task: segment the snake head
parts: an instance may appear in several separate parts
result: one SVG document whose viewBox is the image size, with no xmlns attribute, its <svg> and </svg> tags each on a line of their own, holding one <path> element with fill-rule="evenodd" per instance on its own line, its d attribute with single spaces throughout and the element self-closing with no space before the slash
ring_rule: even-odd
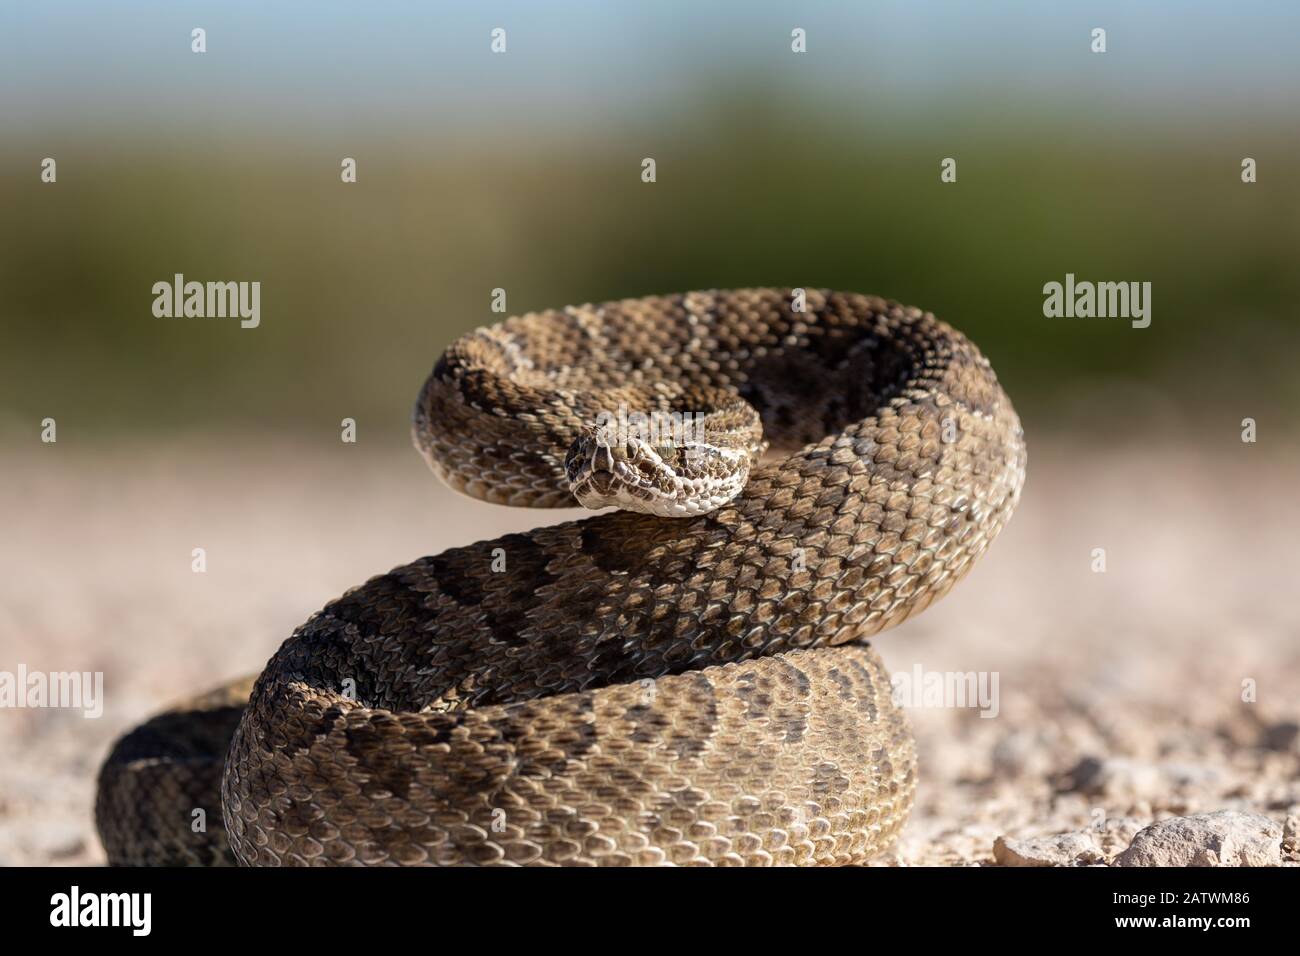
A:
<svg viewBox="0 0 1300 956">
<path fill-rule="evenodd" d="M 571 444 L 565 459 L 566 480 L 577 501 L 590 510 L 611 507 L 669 517 L 691 517 L 716 509 L 740 493 L 748 477 L 750 457 L 700 442 L 654 444 L 634 435 L 621 435 L 605 425 L 587 429 Z"/>
</svg>

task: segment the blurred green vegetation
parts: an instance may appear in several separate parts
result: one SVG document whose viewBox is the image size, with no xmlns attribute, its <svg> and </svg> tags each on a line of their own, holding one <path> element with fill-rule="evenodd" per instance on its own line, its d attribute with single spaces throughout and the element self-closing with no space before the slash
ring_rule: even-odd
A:
<svg viewBox="0 0 1300 956">
<path fill-rule="evenodd" d="M 994 362 L 1029 427 L 1138 431 L 1156 422 L 1183 429 L 1234 428 L 1243 416 L 1292 423 L 1300 406 L 1294 357 L 1300 340 L 1300 193 L 1282 164 L 1297 154 L 1295 134 L 1284 130 L 1205 137 L 1188 130 L 1132 127 L 1111 133 L 1100 120 L 1072 128 L 1059 118 L 965 113 L 908 122 L 845 125 L 838 107 L 814 111 L 771 97 L 717 97 L 676 118 L 563 140 L 488 130 L 339 138 L 202 134 L 95 140 L 69 130 L 62 141 L 8 146 L 0 171 L 0 286 L 3 290 L 0 427 L 34 429 L 46 414 L 60 419 L 60 433 L 178 432 L 252 424 L 335 441 L 340 418 L 357 417 L 368 436 L 404 440 L 409 405 L 439 352 L 456 334 L 499 318 L 488 310 L 493 287 L 507 289 L 509 312 L 695 288 L 774 284 L 833 287 L 877 293 L 932 310 L 969 334 Z M 151 285 L 178 272 L 193 280 L 260 280 L 262 326 L 245 331 L 233 320 L 154 318 Z M 1042 286 L 1069 273 L 1093 281 L 1151 281 L 1152 327 L 1134 331 L 1125 320 L 1044 318 Z M 1244 154 L 1260 160 L 1260 183 L 1242 185 L 1238 167 Z M 58 158 L 58 184 L 40 184 L 38 163 L 45 154 Z M 940 184 L 939 163 L 947 155 L 958 159 L 958 183 Z M 358 159 L 359 183 L 338 180 L 342 156 Z M 640 182 L 642 156 L 657 159 L 658 182 Z"/>
</svg>

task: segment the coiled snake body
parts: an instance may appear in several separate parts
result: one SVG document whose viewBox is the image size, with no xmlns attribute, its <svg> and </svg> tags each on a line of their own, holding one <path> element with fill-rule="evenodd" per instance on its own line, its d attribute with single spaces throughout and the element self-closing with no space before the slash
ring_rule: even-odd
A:
<svg viewBox="0 0 1300 956">
<path fill-rule="evenodd" d="M 121 739 L 101 771 L 96 817 L 111 863 L 378 864 L 844 864 L 864 861 L 891 842 L 907 816 L 917 778 L 911 734 L 868 637 L 924 608 L 959 580 L 1007 521 L 1019 497 L 1026 459 L 1020 423 L 986 360 L 968 340 L 930 315 L 873 297 L 814 290 L 754 289 L 647 298 L 526 315 L 464 336 L 446 351 L 422 391 L 415 413 L 415 441 L 438 474 L 459 491 L 493 502 L 544 507 L 617 503 L 634 508 L 453 549 L 380 575 L 323 608 L 282 646 L 254 684 L 225 687 L 156 718 Z M 700 424 L 696 435 L 644 441 L 592 423 L 620 407 Z M 206 832 L 194 832 L 195 809 L 206 811 Z"/>
</svg>

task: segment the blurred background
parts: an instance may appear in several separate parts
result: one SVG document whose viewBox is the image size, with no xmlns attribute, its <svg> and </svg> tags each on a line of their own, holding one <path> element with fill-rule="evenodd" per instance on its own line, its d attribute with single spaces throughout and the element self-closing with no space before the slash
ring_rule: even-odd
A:
<svg viewBox="0 0 1300 956">
<path fill-rule="evenodd" d="M 1064 804 L 1059 775 L 1076 758 L 1110 754 L 1226 766 L 1267 747 L 1231 728 L 1243 672 L 1286 676 L 1259 733 L 1291 719 L 1296 693 L 1295 613 L 1282 602 L 1293 584 L 1300 279 L 1298 7 L 1285 3 L 594 3 L 7 3 L 0 11 L 0 524 L 0 668 L 104 669 L 109 698 L 102 721 L 52 711 L 0 713 L 8 777 L 0 794 L 0 863 L 97 859 L 87 813 L 95 768 L 112 737 L 165 701 L 259 666 L 296 624 L 345 587 L 418 555 L 557 518 L 451 499 L 408 449 L 409 408 L 438 354 L 457 334 L 493 320 L 491 290 L 505 288 L 510 312 L 711 286 L 800 285 L 869 291 L 931 310 L 969 334 L 991 359 L 1026 424 L 1032 469 L 1022 512 L 988 560 L 943 606 L 906 625 L 919 641 L 882 640 L 889 663 L 910 668 L 915 646 L 929 667 L 1005 668 L 1003 690 L 1026 701 L 990 722 L 948 712 L 916 717 L 930 776 L 913 833 L 912 862 L 983 859 L 993 838 L 963 814 L 963 786 L 1012 787 L 1001 829 L 1028 828 Z M 1152 282 L 1152 325 L 1136 331 L 1125 320 L 1044 318 L 1042 286 L 1069 273 L 1083 280 Z M 152 285 L 178 273 L 191 280 L 261 281 L 261 324 L 154 317 Z M 1102 733 L 1082 712 L 1123 712 L 1152 739 Z M 1246 778 L 1292 780 L 1291 753 L 1246 764 Z M 1281 784 L 1248 804 L 1282 814 L 1300 795 Z M 1173 810 L 1126 795 L 1106 812 L 1139 818 Z M 1091 573 L 1088 557 L 1098 545 L 1121 551 L 1105 576 Z M 1219 805 L 1239 784 L 1221 773 L 1207 804 Z M 1022 745 L 1011 779 L 993 756 Z M 1259 444 L 1240 442 L 1242 418 L 1258 420 Z M 358 421 L 358 444 L 338 441 L 343 417 Z M 191 573 L 191 549 L 207 549 L 209 572 Z M 1258 183 L 1242 184 L 1242 158 L 1258 161 Z M 939 182 L 944 157 L 957 159 L 957 183 Z M 57 445 L 39 441 L 45 417 L 57 420 Z M 357 183 L 340 182 L 342 158 L 357 160 Z M 57 159 L 57 184 L 40 181 L 43 158 Z M 506 29 L 507 53 L 489 52 L 494 27 Z M 807 30 L 807 54 L 791 53 L 793 28 Z M 192 28 L 206 29 L 207 53 L 191 53 Z M 1107 53 L 1090 52 L 1094 27 L 1106 29 Z M 656 159 L 657 183 L 640 181 L 644 157 Z M 1051 714 L 1074 691 L 1087 705 Z"/>
<path fill-rule="evenodd" d="M 489 290 L 505 287 L 511 312 L 692 288 L 776 284 L 867 290 L 929 308 L 968 332 L 993 358 L 1031 424 L 1093 424 L 1114 401 L 1126 423 L 1205 428 L 1207 395 L 1270 406 L 1270 426 L 1296 410 L 1300 386 L 1284 356 L 1296 343 L 1300 209 L 1294 4 L 1133 4 L 779 3 L 305 4 L 6 4 L 3 53 L 0 281 L 5 289 L 4 416 L 19 431 L 46 415 L 74 417 L 87 437 L 111 428 L 151 434 L 255 423 L 328 438 L 342 413 L 367 420 L 368 437 L 401 440 L 415 385 L 450 338 L 492 317 Z M 261 280 L 263 327 L 242 333 L 232 323 L 158 320 L 151 314 L 151 285 L 180 272 L 191 278 Z M 1153 282 L 1154 324 L 1138 334 L 1121 322 L 1045 320 L 1041 286 L 1068 273 L 1084 278 Z M 57 159 L 58 185 L 40 182 L 39 161 Z M 489 31 L 507 29 L 508 53 L 489 52 Z M 808 54 L 790 52 L 792 27 L 808 31 Z M 357 159 L 358 183 L 340 182 L 341 158 Z M 190 52 L 192 27 L 207 29 L 208 53 Z M 1108 52 L 1090 53 L 1092 27 L 1107 29 Z M 1241 183 L 1240 161 L 1257 159 L 1259 183 Z M 942 158 L 957 159 L 957 183 L 939 182 Z M 640 182 L 642 158 L 656 158 L 658 182 Z"/>
</svg>

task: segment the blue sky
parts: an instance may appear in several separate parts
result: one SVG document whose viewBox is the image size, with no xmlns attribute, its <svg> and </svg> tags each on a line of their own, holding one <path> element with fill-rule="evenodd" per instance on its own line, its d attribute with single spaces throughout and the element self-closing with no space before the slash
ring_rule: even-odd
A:
<svg viewBox="0 0 1300 956">
<path fill-rule="evenodd" d="M 507 120 L 553 127 L 625 120 L 652 108 L 683 109 L 704 90 L 763 82 L 816 102 L 860 99 L 902 111 L 982 101 L 990 108 L 1023 106 L 1202 116 L 1205 112 L 1293 114 L 1300 85 L 1300 3 L 1206 3 L 1157 0 L 1142 3 L 810 2 L 473 2 L 126 2 L 8 2 L 0 7 L 0 114 L 8 131 L 136 124 L 170 127 L 225 122 L 309 128 L 359 124 L 437 130 L 437 123 Z M 495 57 L 488 52 L 488 33 L 496 25 L 508 30 L 509 54 Z M 789 30 L 796 25 L 808 30 L 809 55 L 797 58 L 789 52 Z M 1087 50 L 1092 27 L 1107 28 L 1109 53 L 1098 57 Z M 198 57 L 189 50 L 189 31 L 197 25 L 208 30 L 208 53 Z"/>
</svg>

